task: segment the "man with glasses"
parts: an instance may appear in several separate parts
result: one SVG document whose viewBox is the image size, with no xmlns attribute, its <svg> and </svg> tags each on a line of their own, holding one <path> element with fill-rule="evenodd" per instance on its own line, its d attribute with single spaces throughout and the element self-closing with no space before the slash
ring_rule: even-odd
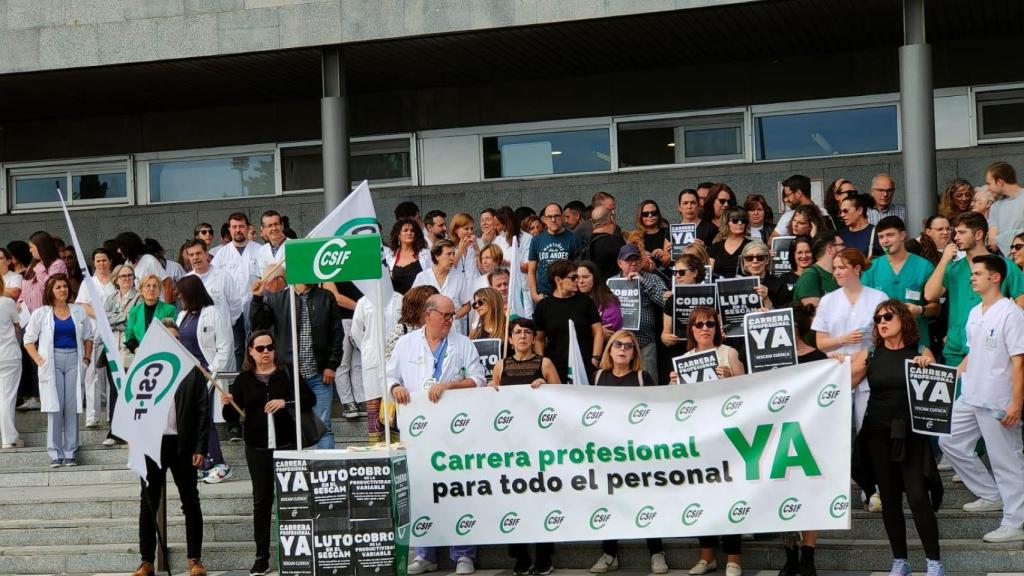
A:
<svg viewBox="0 0 1024 576">
<path fill-rule="evenodd" d="M 282 215 L 273 210 L 268 210 L 261 215 L 261 233 L 268 242 L 260 246 L 257 255 L 257 270 L 266 270 L 268 266 L 283 262 L 285 253 L 283 245 L 287 239 Z"/>
<path fill-rule="evenodd" d="M 875 225 L 879 223 L 883 218 L 890 216 L 894 216 L 905 222 L 906 220 L 906 207 L 892 202 L 896 190 L 894 180 L 887 174 L 878 174 L 872 180 L 870 195 L 874 199 L 875 207 L 868 210 L 867 217 L 870 224 Z"/>
<path fill-rule="evenodd" d="M 409 404 L 414 396 L 418 402 L 438 402 L 447 390 L 485 386 L 485 372 L 474 344 L 466 337 L 451 330 L 456 314 L 455 303 L 446 296 L 438 294 L 427 299 L 425 310 L 425 322 L 423 327 L 407 334 L 399 339 L 387 363 L 386 377 L 393 399 L 399 404 Z M 416 547 L 413 559 L 408 564 L 407 574 L 413 576 L 437 570 L 437 549 Z M 456 566 L 455 573 L 461 576 L 475 572 L 476 546 L 458 545 L 451 548 L 450 557 Z"/>
<path fill-rule="evenodd" d="M 568 383 L 568 366 L 570 337 L 569 320 L 573 320 L 581 355 L 586 358 L 586 351 L 591 351 L 591 363 L 587 365 L 589 378 L 600 361 L 603 350 L 603 334 L 601 317 L 592 299 L 578 291 L 576 266 L 566 258 L 551 263 L 547 271 L 550 283 L 554 288 L 551 296 L 540 301 L 534 312 L 536 327 L 535 349 L 538 353 L 551 359 L 557 369 L 561 382 Z"/>
<path fill-rule="evenodd" d="M 549 279 L 548 268 L 551 263 L 560 260 L 575 260 L 581 247 L 580 240 L 574 233 L 564 229 L 560 204 L 548 203 L 541 212 L 545 230 L 531 240 L 528 255 L 528 283 L 533 301 L 538 302 L 552 294 L 554 287 Z"/>
<path fill-rule="evenodd" d="M 834 256 L 846 247 L 843 241 L 834 231 L 826 231 L 819 234 L 812 248 L 816 262 L 801 274 L 793 290 L 793 299 L 807 305 L 817 306 L 822 297 L 826 294 L 835 290 L 839 287 L 832 273 Z"/>
<path fill-rule="evenodd" d="M 697 190 L 691 189 L 684 189 L 678 193 L 678 208 L 681 218 L 681 224 L 696 224 L 696 239 L 706 247 L 709 247 L 718 233 L 718 228 L 716 224 L 700 217 L 700 209 L 702 204 Z"/>
<path fill-rule="evenodd" d="M 639 328 L 635 333 L 640 346 L 640 353 L 644 370 L 653 375 L 659 374 L 657 359 L 657 344 L 661 317 L 665 301 L 672 296 L 660 275 L 641 271 L 640 266 L 641 259 L 638 247 L 632 244 L 626 244 L 619 250 L 617 264 L 619 272 L 614 278 L 631 279 L 640 279 L 641 300 L 640 305 L 641 315 Z"/>
<path fill-rule="evenodd" d="M 815 206 L 823 216 L 827 216 L 827 212 L 814 204 L 811 193 L 811 180 L 804 175 L 796 174 L 783 181 L 783 202 L 788 208 L 780 217 L 775 229 L 769 238 L 769 245 L 772 238 L 779 236 L 784 236 L 788 235 L 789 224 L 793 217 L 795 209 L 799 206 L 804 205 Z"/>
</svg>

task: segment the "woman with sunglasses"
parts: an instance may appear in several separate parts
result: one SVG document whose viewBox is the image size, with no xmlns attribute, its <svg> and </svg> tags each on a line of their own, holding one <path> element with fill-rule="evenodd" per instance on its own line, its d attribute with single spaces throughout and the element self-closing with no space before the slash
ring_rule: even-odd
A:
<svg viewBox="0 0 1024 576">
<path fill-rule="evenodd" d="M 675 334 L 675 320 L 672 315 L 674 307 L 668 301 L 665 306 L 662 321 L 661 341 L 665 348 L 664 353 L 664 363 L 659 358 L 659 365 L 670 366 L 666 374 L 671 373 L 671 359 L 686 352 L 684 339 Z M 706 275 L 706 270 L 701 260 L 693 254 L 682 254 L 674 263 L 672 270 L 674 279 L 673 286 L 700 284 L 704 282 Z"/>
<path fill-rule="evenodd" d="M 653 386 L 657 384 L 654 379 L 643 367 L 641 358 L 639 342 L 632 332 L 625 330 L 619 330 L 612 335 L 604 349 L 598 369 L 594 376 L 594 385 L 599 386 Z M 617 540 L 604 540 L 602 544 L 602 555 L 590 569 L 591 573 L 602 574 L 619 569 Z M 661 538 L 648 538 L 646 542 L 651 558 L 651 574 L 666 574 L 668 570 Z"/>
<path fill-rule="evenodd" d="M 298 448 L 295 434 L 294 381 L 287 367 L 277 363 L 273 335 L 268 330 L 253 331 L 247 340 L 245 357 L 242 369 L 232 383 L 228 394 L 221 395 L 222 411 L 226 421 L 237 421 L 239 416 L 231 402 L 235 402 L 244 412 L 243 433 L 246 460 L 251 477 L 253 498 L 253 535 L 256 546 L 256 559 L 249 575 L 264 575 L 269 573 L 271 518 L 274 502 L 274 450 Z M 302 412 L 312 411 L 316 398 L 301 379 L 299 389 Z"/>
<path fill-rule="evenodd" d="M 582 261 L 577 263 L 577 286 L 580 293 L 589 297 L 594 303 L 601 317 L 602 328 L 605 340 L 610 338 L 613 333 L 622 328 L 623 322 L 620 303 L 617 297 L 607 286 L 596 265 L 589 261 Z"/>
<path fill-rule="evenodd" d="M 813 240 L 808 236 L 799 236 L 792 241 L 788 257 L 791 270 L 780 276 L 781 280 L 785 283 L 787 289 L 792 293 L 797 281 L 804 271 L 811 267 L 814 263 L 813 244 Z"/>
<path fill-rule="evenodd" d="M 503 338 L 506 330 L 507 317 L 504 312 L 504 303 L 500 292 L 493 288 L 488 287 L 477 290 L 474 294 L 471 304 L 473 310 L 479 317 L 479 321 L 474 329 L 470 333 L 470 339 Z"/>
<path fill-rule="evenodd" d="M 792 295 L 785 282 L 780 278 L 769 273 L 768 269 L 771 259 L 770 252 L 767 245 L 759 240 L 751 240 L 742 250 L 740 263 L 742 275 L 749 277 L 758 277 L 760 281 L 757 291 L 761 299 L 763 308 L 768 309 L 773 309 L 779 304 L 788 302 L 792 299 Z"/>
<path fill-rule="evenodd" d="M 854 184 L 844 178 L 838 178 L 831 183 L 824 195 L 824 205 L 827 215 L 836 223 L 841 225 L 840 210 L 842 201 L 849 192 L 857 190 Z"/>
<path fill-rule="evenodd" d="M 1010 259 L 1019 267 L 1024 271 L 1024 232 L 1014 237 L 1011 244 L 1008 249 Z"/>
<path fill-rule="evenodd" d="M 939 213 L 949 221 L 954 221 L 958 215 L 971 209 L 974 193 L 974 188 L 970 182 L 962 178 L 954 178 L 947 183 L 940 198 L 939 205 Z"/>
<path fill-rule="evenodd" d="M 774 215 L 772 210 L 764 196 L 760 194 L 752 194 L 747 197 L 742 207 L 747 211 L 749 219 L 749 233 L 752 238 L 759 239 L 763 242 L 767 243 L 770 235 L 774 228 Z"/>
<path fill-rule="evenodd" d="M 706 201 L 703 206 L 701 213 L 701 218 L 714 224 L 719 224 L 727 208 L 733 208 L 737 207 L 737 199 L 733 190 L 726 183 L 716 183 L 711 187 Z"/>
<path fill-rule="evenodd" d="M 667 220 L 662 217 L 658 204 L 653 200 L 648 199 L 639 204 L 637 211 L 635 234 L 641 239 L 643 248 L 651 257 L 659 268 L 666 266 L 671 262 L 671 240 L 669 234 L 669 225 Z"/>
<path fill-rule="evenodd" d="M 881 255 L 883 251 L 878 241 L 874 226 L 869 223 L 867 216 L 868 210 L 874 207 L 874 201 L 870 195 L 853 191 L 841 203 L 840 215 L 845 227 L 839 233 L 847 247 L 859 249 L 866 257 L 870 261 L 874 256 Z"/>
<path fill-rule="evenodd" d="M 722 213 L 718 234 L 708 250 L 708 254 L 713 261 L 713 273 L 716 278 L 731 278 L 737 276 L 739 272 L 739 261 L 742 250 L 750 241 L 748 234 L 749 221 L 746 211 L 738 207 L 730 207 Z"/>
<path fill-rule="evenodd" d="M 910 426 L 910 413 L 904 363 L 909 360 L 924 368 L 935 360 L 930 351 L 920 345 L 917 324 L 907 306 L 898 300 L 884 300 L 873 308 L 873 328 L 870 347 L 853 354 L 851 365 L 853 386 L 870 381 L 872 389 L 862 427 L 857 435 L 855 449 L 862 457 L 863 474 L 867 474 L 877 483 L 881 496 L 883 521 L 894 557 L 889 575 L 909 576 L 911 569 L 909 562 L 903 500 L 905 495 L 927 558 L 927 576 L 941 576 L 945 573 L 940 558 L 939 535 L 933 503 L 941 502 L 942 486 L 929 437 L 913 432 Z M 829 355 L 843 361 L 848 355 L 842 352 Z"/>
</svg>

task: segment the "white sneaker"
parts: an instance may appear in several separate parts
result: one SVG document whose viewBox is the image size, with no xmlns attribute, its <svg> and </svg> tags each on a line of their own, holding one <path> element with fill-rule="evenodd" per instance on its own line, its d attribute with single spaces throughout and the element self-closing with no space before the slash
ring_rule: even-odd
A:
<svg viewBox="0 0 1024 576">
<path fill-rule="evenodd" d="M 715 560 L 709 563 L 701 558 L 689 571 L 690 576 L 700 576 L 716 570 L 717 568 L 717 564 Z"/>
<path fill-rule="evenodd" d="M 943 455 L 937 465 L 937 469 L 940 471 L 952 471 L 954 466 L 950 463 L 948 458 L 944 455 Z"/>
<path fill-rule="evenodd" d="M 996 501 L 980 498 L 974 501 L 964 504 L 962 509 L 967 512 L 990 512 L 1001 511 L 1003 508 L 1003 503 L 997 499 Z"/>
<path fill-rule="evenodd" d="M 457 561 L 455 573 L 460 576 L 465 576 L 473 574 L 475 571 L 474 561 L 470 558 L 465 556 L 460 556 Z"/>
<path fill-rule="evenodd" d="M 959 474 L 954 473 L 952 476 L 951 481 L 955 483 L 963 483 L 962 479 Z"/>
<path fill-rule="evenodd" d="M 102 441 L 102 445 L 107 447 L 111 447 L 115 445 L 116 443 L 115 439 L 110 437 L 108 437 Z"/>
<path fill-rule="evenodd" d="M 983 542 L 994 543 L 1012 542 L 1019 541 L 1024 541 L 1024 529 L 1004 525 L 984 535 Z"/>
<path fill-rule="evenodd" d="M 438 565 L 418 555 L 408 564 L 407 571 L 408 576 L 416 576 L 424 573 L 436 571 L 438 569 Z"/>
<path fill-rule="evenodd" d="M 728 562 L 725 573 L 726 576 L 742 576 L 742 569 L 739 563 L 732 562 Z"/>
<path fill-rule="evenodd" d="M 97 419 L 87 419 L 86 424 L 85 422 L 85 427 L 90 429 L 99 427 L 99 423 Z"/>
<path fill-rule="evenodd" d="M 874 513 L 878 513 L 882 512 L 882 504 L 879 493 L 871 494 L 869 501 L 868 511 Z"/>
<path fill-rule="evenodd" d="M 38 399 L 33 398 L 29 398 L 24 402 L 20 405 L 15 408 L 19 411 L 38 410 L 42 407 Z"/>
<path fill-rule="evenodd" d="M 233 473 L 230 467 L 225 464 L 220 465 L 216 465 L 210 469 L 203 479 L 203 482 L 211 484 L 219 483 L 230 478 Z"/>
<path fill-rule="evenodd" d="M 656 574 L 667 574 L 669 570 L 665 557 L 664 551 L 651 555 L 651 573 Z"/>
<path fill-rule="evenodd" d="M 590 573 L 599 574 L 603 574 L 612 571 L 617 571 L 619 568 L 619 564 L 618 559 L 607 554 L 602 554 L 598 560 L 589 570 Z"/>
</svg>

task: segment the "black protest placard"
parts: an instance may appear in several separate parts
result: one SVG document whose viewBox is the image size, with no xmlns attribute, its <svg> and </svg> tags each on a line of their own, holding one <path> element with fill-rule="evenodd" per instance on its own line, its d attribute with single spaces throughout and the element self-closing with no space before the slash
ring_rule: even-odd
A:
<svg viewBox="0 0 1024 576">
<path fill-rule="evenodd" d="M 685 246 L 694 242 L 697 237 L 697 224 L 689 223 L 670 224 L 671 252 L 671 256 L 673 260 L 677 259 L 682 253 Z"/>
<path fill-rule="evenodd" d="M 735 338 L 740 338 L 744 337 L 743 319 L 746 314 L 759 309 L 762 305 L 760 297 L 756 291 L 759 284 L 759 278 L 753 277 L 740 277 L 738 278 L 720 279 L 716 281 L 718 296 L 719 308 L 725 328 L 726 337 Z"/>
<path fill-rule="evenodd" d="M 332 460 L 310 460 L 309 482 L 312 494 L 312 506 L 315 517 L 334 517 L 347 519 L 349 515 L 348 482 L 348 471 L 342 462 Z"/>
<path fill-rule="evenodd" d="M 350 519 L 355 520 L 380 519 L 390 518 L 393 504 L 392 481 L 391 469 L 388 463 L 378 458 L 364 459 L 351 459 L 344 462 L 348 469 L 349 479 L 349 493 Z"/>
<path fill-rule="evenodd" d="M 795 337 L 793 310 L 789 308 L 783 309 L 749 313 L 744 316 L 744 328 L 748 371 L 752 373 L 766 371 L 782 367 L 798 364 Z"/>
<path fill-rule="evenodd" d="M 489 338 L 485 339 L 477 339 L 472 341 L 478 353 L 481 363 L 485 370 L 485 380 L 489 383 L 492 379 L 493 371 L 500 357 L 501 344 L 502 340 L 495 338 Z"/>
<path fill-rule="evenodd" d="M 936 436 L 946 436 L 950 435 L 957 371 L 955 367 L 931 363 L 927 368 L 922 368 L 912 361 L 907 359 L 905 371 L 912 426 L 913 431 L 922 434 Z"/>
<path fill-rule="evenodd" d="M 394 526 L 389 520 L 366 520 L 353 522 L 352 530 L 361 536 L 353 546 L 355 571 L 352 576 L 398 576 L 398 567 L 395 562 L 396 554 L 396 542 Z"/>
<path fill-rule="evenodd" d="M 684 340 L 687 338 L 687 327 L 692 310 L 698 306 L 717 307 L 717 287 L 713 284 L 692 284 L 694 285 L 673 286 L 673 304 L 674 334 Z"/>
<path fill-rule="evenodd" d="M 615 294 L 620 303 L 623 324 L 622 329 L 635 331 L 639 330 L 641 314 L 641 300 L 640 279 L 612 278 L 606 282 L 611 292 Z"/>
<path fill-rule="evenodd" d="M 277 486 L 279 516 L 282 520 L 287 519 L 309 519 L 313 517 L 312 504 L 312 493 L 309 483 L 309 461 L 300 459 L 292 460 L 275 460 L 275 479 Z"/>
<path fill-rule="evenodd" d="M 772 239 L 771 245 L 772 257 L 772 270 L 775 275 L 780 275 L 792 271 L 792 266 L 789 260 L 789 255 L 795 236 L 779 236 Z"/>
<path fill-rule="evenodd" d="M 673 358 L 673 363 L 679 384 L 685 384 L 716 380 L 720 379 L 715 369 L 719 366 L 716 350 L 709 350 L 691 355 Z"/>
<path fill-rule="evenodd" d="M 362 541 L 362 535 L 355 531 L 347 520 L 338 518 L 321 518 L 314 521 L 314 550 L 317 575 L 349 575 L 353 573 L 355 565 L 354 552 L 354 544 L 357 534 Z"/>
<path fill-rule="evenodd" d="M 312 576 L 314 572 L 313 520 L 289 521 L 282 519 L 279 523 L 279 543 L 280 572 L 281 576 Z"/>
</svg>

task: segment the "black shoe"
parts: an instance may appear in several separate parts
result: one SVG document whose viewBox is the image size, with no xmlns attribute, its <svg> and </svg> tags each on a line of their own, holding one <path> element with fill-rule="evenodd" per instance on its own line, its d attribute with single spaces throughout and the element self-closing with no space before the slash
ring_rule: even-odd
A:
<svg viewBox="0 0 1024 576">
<path fill-rule="evenodd" d="M 523 576 L 527 575 L 531 573 L 531 562 L 528 557 L 525 558 L 517 558 L 512 571 L 513 576 Z"/>
<path fill-rule="evenodd" d="M 552 564 L 548 563 L 547 565 L 539 565 L 535 566 L 530 570 L 530 574 L 538 576 L 545 576 L 549 575 L 553 572 L 553 568 Z"/>
<path fill-rule="evenodd" d="M 249 572 L 250 576 L 265 576 L 271 571 L 268 559 L 260 559 L 258 558 L 252 567 Z"/>
<path fill-rule="evenodd" d="M 798 576 L 800 572 L 800 549 L 795 545 L 793 546 L 785 546 L 786 562 L 778 574 L 778 576 Z"/>
<path fill-rule="evenodd" d="M 815 548 L 810 546 L 801 546 L 800 551 L 800 559 L 799 576 L 816 576 L 817 574 L 814 560 Z"/>
<path fill-rule="evenodd" d="M 233 443 L 243 441 L 243 432 L 241 426 L 235 424 L 228 427 L 228 433 L 229 441 Z"/>
</svg>

